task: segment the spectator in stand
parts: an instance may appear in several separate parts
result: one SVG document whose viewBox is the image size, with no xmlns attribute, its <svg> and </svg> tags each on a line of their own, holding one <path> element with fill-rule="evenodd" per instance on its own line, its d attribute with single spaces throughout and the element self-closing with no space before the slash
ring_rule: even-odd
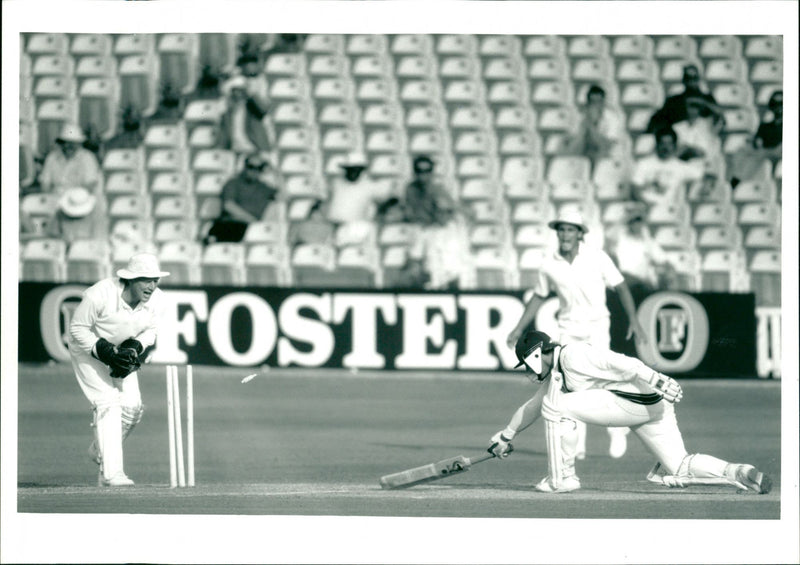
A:
<svg viewBox="0 0 800 565">
<path fill-rule="evenodd" d="M 107 227 L 104 215 L 98 213 L 99 208 L 96 206 L 97 198 L 84 188 L 80 187 L 73 187 L 65 190 L 59 200 L 58 207 L 51 220 L 47 223 L 48 236 L 62 239 L 69 244 L 79 239 L 105 239 L 107 232 Z"/>
<path fill-rule="evenodd" d="M 270 165 L 260 154 L 252 154 L 245 159 L 244 169 L 224 185 L 221 192 L 222 208 L 221 214 L 213 223 L 203 242 L 207 244 L 215 242 L 241 242 L 249 224 L 267 219 L 272 203 L 276 201 L 279 193 L 278 189 L 262 181 L 262 177 Z"/>
<path fill-rule="evenodd" d="M 428 156 L 419 156 L 414 159 L 414 178 L 406 188 L 405 203 L 407 221 L 418 226 L 417 236 L 409 252 L 409 261 L 406 267 L 407 278 L 428 289 L 438 289 L 455 290 L 469 286 L 475 273 L 471 255 L 468 228 L 464 217 L 470 217 L 458 205 L 446 189 L 434 179 L 434 162 Z"/>
<path fill-rule="evenodd" d="M 674 124 L 673 128 L 677 135 L 678 151 L 679 158 L 683 160 L 703 159 L 712 164 L 712 168 L 720 172 L 724 165 L 722 157 L 722 145 L 720 137 L 722 123 L 714 120 L 711 116 L 702 116 L 703 100 L 698 96 L 690 95 L 685 98 L 686 110 L 686 119 Z"/>
<path fill-rule="evenodd" d="M 162 85 L 161 98 L 157 109 L 148 119 L 148 123 L 155 124 L 174 125 L 179 123 L 183 119 L 184 105 L 184 99 L 180 92 L 169 82 Z"/>
<path fill-rule="evenodd" d="M 115 149 L 134 149 L 140 147 L 144 141 L 144 134 L 142 126 L 142 119 L 139 110 L 132 106 L 128 106 L 123 112 L 122 117 L 122 126 L 121 131 L 107 141 L 103 146 L 103 152 Z"/>
<path fill-rule="evenodd" d="M 334 224 L 336 231 L 336 245 L 341 246 L 362 244 L 375 238 L 375 207 L 392 196 L 392 186 L 389 182 L 376 180 L 363 173 L 367 168 L 367 160 L 365 154 L 358 152 L 351 152 L 340 166 L 344 172 L 343 178 L 337 178 L 332 181 L 327 216 L 328 220 Z"/>
<path fill-rule="evenodd" d="M 677 155 L 677 135 L 671 127 L 659 129 L 655 134 L 656 142 L 656 152 L 636 160 L 631 178 L 632 192 L 635 199 L 651 206 L 686 202 L 688 191 L 692 183 L 700 182 L 715 183 L 717 179 L 711 174 L 706 174 L 704 162 L 698 159 L 689 162 L 679 159 Z"/>
<path fill-rule="evenodd" d="M 587 92 L 587 100 L 583 112 L 583 117 L 575 132 L 571 133 L 567 142 L 567 153 L 582 155 L 589 157 L 593 162 L 603 158 L 624 158 L 626 151 L 625 140 L 626 134 L 624 120 L 616 111 L 606 105 L 606 94 L 604 89 L 597 85 L 592 85 Z"/>
<path fill-rule="evenodd" d="M 248 93 L 248 80 L 243 76 L 235 76 L 223 85 L 222 90 L 228 101 L 226 112 L 223 114 L 220 126 L 220 146 L 240 154 L 246 154 L 258 151 L 267 153 L 271 147 L 269 131 L 265 124 L 265 119 L 267 107 Z"/>
<path fill-rule="evenodd" d="M 685 88 L 682 93 L 667 97 L 663 106 L 653 114 L 648 124 L 647 133 L 653 133 L 665 127 L 670 127 L 679 122 L 687 119 L 687 108 L 686 99 L 690 97 L 700 98 L 700 113 L 702 117 L 711 117 L 716 127 L 721 127 L 724 122 L 724 114 L 712 94 L 705 92 L 701 89 L 701 81 L 699 69 L 695 64 L 684 65 L 682 82 Z"/>
<path fill-rule="evenodd" d="M 192 100 L 218 99 L 221 94 L 221 71 L 209 64 L 205 64 L 201 70 L 201 75 L 197 82 L 197 86 L 190 96 Z"/>
<path fill-rule="evenodd" d="M 291 224 L 288 236 L 289 244 L 293 247 L 306 243 L 333 245 L 335 241 L 334 225 L 325 217 L 325 201 L 318 199 L 310 205 L 306 219 Z"/>
<path fill-rule="evenodd" d="M 46 156 L 43 167 L 39 176 L 39 182 L 42 192 L 53 192 L 60 195 L 68 188 L 79 186 L 84 188 L 93 194 L 100 186 L 101 173 L 97 158 L 93 153 L 82 147 L 86 138 L 78 125 L 67 123 L 63 127 L 56 141 L 56 146 Z"/>
<path fill-rule="evenodd" d="M 639 302 L 648 295 L 670 286 L 668 281 L 674 275 L 674 270 L 663 249 L 652 237 L 645 220 L 646 210 L 642 205 L 634 203 L 628 210 L 624 225 L 609 231 L 607 245 L 607 253 L 614 259 L 628 286 L 635 302 Z"/>
<path fill-rule="evenodd" d="M 734 153 L 728 163 L 728 176 L 733 190 L 740 182 L 755 179 L 762 169 L 765 158 L 774 162 L 782 157 L 783 95 L 783 90 L 776 90 L 771 95 L 768 104 L 769 111 L 760 124 L 749 145 Z"/>
</svg>

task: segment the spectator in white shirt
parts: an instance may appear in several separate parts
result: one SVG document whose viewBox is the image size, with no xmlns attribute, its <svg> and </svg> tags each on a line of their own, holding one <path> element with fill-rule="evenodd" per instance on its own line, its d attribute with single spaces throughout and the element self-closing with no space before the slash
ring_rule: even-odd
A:
<svg viewBox="0 0 800 565">
<path fill-rule="evenodd" d="M 606 94 L 604 89 L 597 85 L 593 85 L 588 89 L 586 105 L 583 110 L 583 117 L 576 131 L 572 132 L 567 142 L 567 152 L 574 154 L 585 155 L 595 162 L 602 158 L 622 158 L 626 156 L 626 134 L 624 121 L 616 111 L 606 105 Z"/>
</svg>

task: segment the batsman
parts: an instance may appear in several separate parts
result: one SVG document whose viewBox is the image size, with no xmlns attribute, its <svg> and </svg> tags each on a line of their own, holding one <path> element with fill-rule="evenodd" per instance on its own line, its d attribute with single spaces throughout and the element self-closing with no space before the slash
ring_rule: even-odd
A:
<svg viewBox="0 0 800 565">
<path fill-rule="evenodd" d="M 94 437 L 89 449 L 90 458 L 99 466 L 99 486 L 119 487 L 132 486 L 133 482 L 124 472 L 122 443 L 142 418 L 143 409 L 138 380 L 138 370 L 156 339 L 158 327 L 166 306 L 164 293 L 157 288 L 160 278 L 170 274 L 160 270 L 156 256 L 146 253 L 132 255 L 126 267 L 117 271 L 117 276 L 104 279 L 86 289 L 73 315 L 69 329 L 69 350 L 73 368 L 80 387 L 92 406 Z"/>
<path fill-rule="evenodd" d="M 677 423 L 674 405 L 682 400 L 683 394 L 681 387 L 675 380 L 650 368 L 637 359 L 581 342 L 564 345 L 553 342 L 545 332 L 529 330 L 516 342 L 515 351 L 520 367 L 524 366 L 527 376 L 534 382 L 547 387 L 545 396 L 537 395 L 517 409 L 506 427 L 492 437 L 489 451 L 502 460 L 511 450 L 511 442 L 517 434 L 530 426 L 540 415 L 544 418 L 549 472 L 534 488 L 549 493 L 563 493 L 577 490 L 581 486 L 575 467 L 577 436 L 576 421 L 603 426 L 627 426 L 657 459 L 656 465 L 648 476 L 649 480 L 671 487 L 686 487 L 692 485 L 726 485 L 763 494 L 771 491 L 771 479 L 752 465 L 727 462 L 710 455 L 687 452 Z"/>
</svg>

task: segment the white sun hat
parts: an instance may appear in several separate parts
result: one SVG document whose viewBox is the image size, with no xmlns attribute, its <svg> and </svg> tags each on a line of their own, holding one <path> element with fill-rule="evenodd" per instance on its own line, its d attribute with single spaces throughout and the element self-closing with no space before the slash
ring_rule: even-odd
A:
<svg viewBox="0 0 800 565">
<path fill-rule="evenodd" d="M 548 227 L 556 230 L 559 224 L 568 224 L 573 225 L 581 229 L 584 233 L 588 233 L 589 230 L 584 221 L 582 216 L 578 210 L 567 210 L 561 212 L 556 219 L 548 223 Z"/>
<path fill-rule="evenodd" d="M 83 143 L 86 139 L 78 124 L 68 123 L 64 123 L 58 136 L 56 141 L 76 143 Z"/>
<path fill-rule="evenodd" d="M 92 212 L 96 203 L 96 197 L 83 187 L 72 187 L 66 189 L 61 196 L 58 203 L 60 210 L 67 216 L 73 218 L 83 218 Z"/>
<path fill-rule="evenodd" d="M 366 155 L 362 152 L 358 151 L 353 151 L 347 155 L 340 165 L 342 168 L 355 167 L 367 167 L 367 163 L 368 163 Z"/>
<path fill-rule="evenodd" d="M 159 265 L 157 257 L 149 253 L 137 253 L 130 257 L 127 267 L 117 270 L 117 276 L 121 278 L 130 280 L 138 278 L 158 278 L 168 276 L 170 272 L 161 271 Z"/>
</svg>

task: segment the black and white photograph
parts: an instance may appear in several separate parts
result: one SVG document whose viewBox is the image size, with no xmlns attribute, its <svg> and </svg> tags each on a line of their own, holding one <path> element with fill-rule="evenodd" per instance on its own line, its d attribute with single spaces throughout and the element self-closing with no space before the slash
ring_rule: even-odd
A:
<svg viewBox="0 0 800 565">
<path fill-rule="evenodd" d="M 800 563 L 800 492 L 798 466 L 798 4 L 790 1 L 542 1 L 440 0 L 36 1 L 3 2 L 2 383 L 2 563 Z"/>
</svg>

